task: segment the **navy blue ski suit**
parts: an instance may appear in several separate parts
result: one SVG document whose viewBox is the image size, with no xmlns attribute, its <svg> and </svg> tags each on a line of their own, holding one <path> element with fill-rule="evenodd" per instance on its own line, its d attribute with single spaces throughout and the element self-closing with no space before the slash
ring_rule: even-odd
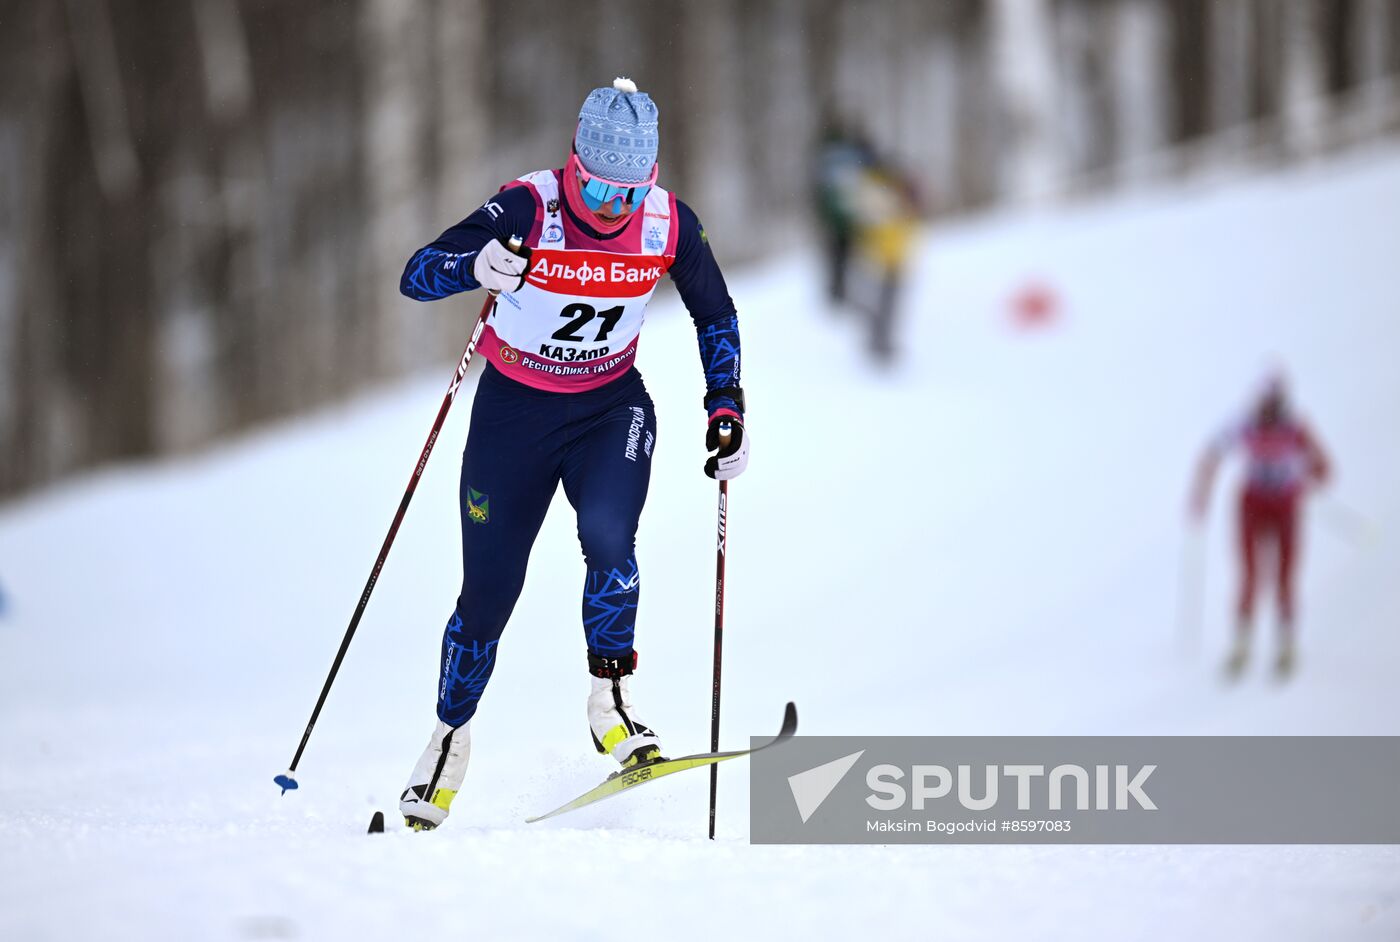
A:
<svg viewBox="0 0 1400 942">
<path fill-rule="evenodd" d="M 559 483 L 577 514 L 578 534 L 586 565 L 581 615 L 588 652 L 605 657 L 631 656 L 640 586 L 634 539 L 648 489 L 651 459 L 657 435 L 653 403 L 635 366 L 603 385 L 577 393 L 536 388 L 509 377 L 488 362 L 475 395 L 459 486 L 464 573 L 461 589 L 443 636 L 437 704 L 438 718 L 456 728 L 471 719 L 494 668 L 500 638 L 522 588 L 530 551 Z M 670 275 L 696 327 L 708 392 L 739 386 L 739 335 L 735 309 L 700 222 L 689 208 L 676 199 L 674 224 L 680 226 Z M 480 287 L 471 274 L 475 254 L 490 240 L 529 232 L 542 208 L 528 188 L 512 185 L 408 259 L 400 290 L 414 300 L 434 300 Z M 567 226 L 600 241 L 608 239 L 564 202 Z M 709 414 L 731 413 L 742 418 L 739 402 L 721 395 L 708 401 Z"/>
</svg>

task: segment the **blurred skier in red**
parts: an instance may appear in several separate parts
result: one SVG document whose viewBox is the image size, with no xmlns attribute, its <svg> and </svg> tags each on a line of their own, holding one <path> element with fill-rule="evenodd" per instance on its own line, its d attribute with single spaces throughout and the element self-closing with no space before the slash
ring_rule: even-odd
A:
<svg viewBox="0 0 1400 942">
<path fill-rule="evenodd" d="M 1323 484 L 1329 476 L 1329 461 L 1307 425 L 1293 414 L 1283 378 L 1271 377 L 1248 419 L 1224 432 L 1208 445 L 1199 465 L 1192 501 L 1192 513 L 1197 522 L 1204 517 L 1216 469 L 1228 452 L 1239 446 L 1245 451 L 1247 466 L 1238 512 L 1241 572 L 1235 644 L 1226 664 L 1229 675 L 1238 676 L 1248 661 L 1261 550 L 1272 544 L 1276 561 L 1279 648 L 1274 669 L 1281 678 L 1290 675 L 1295 663 L 1295 601 L 1293 581 L 1299 543 L 1299 510 L 1302 496 L 1311 487 Z"/>
</svg>

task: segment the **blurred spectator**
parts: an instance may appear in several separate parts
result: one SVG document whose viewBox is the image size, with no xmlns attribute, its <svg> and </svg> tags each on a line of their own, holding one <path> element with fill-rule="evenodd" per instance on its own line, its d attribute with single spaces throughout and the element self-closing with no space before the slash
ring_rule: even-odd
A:
<svg viewBox="0 0 1400 942">
<path fill-rule="evenodd" d="M 892 362 L 895 355 L 893 332 L 898 296 L 913 239 L 916 220 L 915 202 L 912 185 L 894 165 L 877 161 L 864 169 L 857 179 L 853 205 L 856 240 L 874 285 L 873 297 L 865 304 L 869 325 L 868 341 L 871 354 L 881 365 Z"/>
<path fill-rule="evenodd" d="M 867 315 L 868 347 L 876 361 L 885 365 L 895 358 L 894 325 L 898 295 L 910 249 L 917 215 L 917 201 L 912 183 L 894 163 L 881 157 L 863 135 L 849 130 L 836 121 L 829 121 L 820 140 L 816 164 L 815 199 L 826 251 L 828 297 L 837 312 L 848 302 Z M 850 275 L 852 251 L 856 250 L 866 285 L 853 300 Z"/>
<path fill-rule="evenodd" d="M 857 185 L 863 170 L 874 162 L 873 152 L 865 138 L 834 119 L 828 119 L 824 126 L 817 153 L 814 194 L 818 218 L 823 228 L 826 251 L 828 296 L 834 307 L 844 303 L 847 296 L 847 275 L 856 219 L 852 205 Z"/>
<path fill-rule="evenodd" d="M 1329 461 L 1307 426 L 1294 415 L 1283 378 L 1276 375 L 1269 379 L 1250 416 L 1242 423 L 1226 430 L 1208 445 L 1199 465 L 1192 500 L 1192 515 L 1198 521 L 1204 517 L 1214 476 L 1220 460 L 1237 446 L 1244 448 L 1247 462 L 1245 483 L 1241 493 L 1238 512 L 1241 582 L 1237 606 L 1236 640 L 1226 665 L 1230 676 L 1239 676 L 1248 659 L 1258 575 L 1258 559 L 1261 549 L 1270 544 L 1274 547 L 1279 623 L 1279 646 L 1275 667 L 1278 677 L 1287 677 L 1294 668 L 1294 567 L 1299 545 L 1299 503 L 1308 486 L 1323 484 L 1329 475 Z"/>
</svg>

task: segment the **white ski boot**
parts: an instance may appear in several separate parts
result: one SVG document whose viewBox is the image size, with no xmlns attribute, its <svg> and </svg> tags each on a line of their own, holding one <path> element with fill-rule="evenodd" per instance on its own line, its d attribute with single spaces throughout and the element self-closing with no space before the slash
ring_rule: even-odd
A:
<svg viewBox="0 0 1400 942">
<path fill-rule="evenodd" d="M 661 744 L 656 734 L 640 721 L 630 701 L 628 682 L 636 663 L 635 651 L 629 658 L 605 658 L 590 653 L 588 657 L 592 688 L 588 701 L 588 716 L 595 747 L 600 754 L 609 754 L 625 768 L 661 759 Z"/>
<path fill-rule="evenodd" d="M 1225 665 L 1225 672 L 1227 679 L 1233 680 L 1239 678 L 1247 666 L 1250 654 L 1251 626 L 1248 620 L 1242 618 L 1237 624 L 1234 643 Z"/>
<path fill-rule="evenodd" d="M 1296 655 L 1291 626 L 1284 631 L 1281 637 L 1275 663 L 1275 676 L 1280 681 L 1286 681 L 1293 673 L 1296 666 Z"/>
<path fill-rule="evenodd" d="M 411 774 L 408 786 L 401 795 L 400 808 L 405 817 L 405 824 L 415 830 L 432 830 L 442 823 L 448 815 L 450 804 L 463 783 L 470 755 L 470 722 L 460 727 L 454 728 L 438 720 L 428 745 Z"/>
<path fill-rule="evenodd" d="M 1248 663 L 1250 648 L 1248 641 L 1238 640 L 1233 647 L 1226 661 L 1225 670 L 1227 678 L 1236 680 L 1243 672 Z"/>
</svg>

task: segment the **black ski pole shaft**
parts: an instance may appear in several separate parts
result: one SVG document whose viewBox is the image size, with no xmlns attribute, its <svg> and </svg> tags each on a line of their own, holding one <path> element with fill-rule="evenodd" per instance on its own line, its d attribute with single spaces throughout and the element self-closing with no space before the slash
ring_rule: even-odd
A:
<svg viewBox="0 0 1400 942">
<path fill-rule="evenodd" d="M 356 607 L 287 772 L 274 778 L 275 782 L 286 791 L 297 787 L 295 772 L 374 589 L 449 411 L 465 376 L 495 298 L 491 296 L 486 299 L 435 419 L 432 427 Z"/>
<path fill-rule="evenodd" d="M 719 749 L 722 664 L 722 646 L 724 602 L 727 498 L 727 481 L 721 479 L 719 483 L 717 524 L 714 653 L 712 687 L 712 714 L 711 751 L 716 753 Z M 710 783 L 708 836 L 712 841 L 715 835 L 717 794 L 717 764 L 710 767 Z"/>
</svg>

